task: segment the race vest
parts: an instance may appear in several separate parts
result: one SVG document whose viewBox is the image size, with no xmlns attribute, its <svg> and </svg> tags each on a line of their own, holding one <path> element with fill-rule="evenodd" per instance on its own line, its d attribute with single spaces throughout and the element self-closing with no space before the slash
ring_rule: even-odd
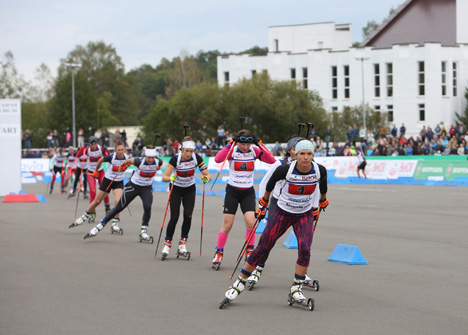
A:
<svg viewBox="0 0 468 335">
<path fill-rule="evenodd" d="M 312 162 L 312 170 L 306 175 L 302 174 L 295 168 L 297 161 L 293 161 L 290 165 L 285 181 L 286 181 L 281 189 L 277 205 L 282 209 L 288 212 L 298 214 L 307 212 L 313 207 L 318 207 L 318 203 L 320 196 L 319 186 L 320 174 L 318 165 L 314 162 Z"/>
<path fill-rule="evenodd" d="M 284 185 L 285 185 L 286 181 L 287 180 L 279 180 L 275 185 L 274 190 L 273 188 L 272 196 L 277 199 L 278 199 L 281 193 L 281 190 Z M 279 166 L 283 165 L 284 161 L 284 159 L 280 159 L 280 160 L 281 165 Z M 292 158 L 288 157 L 288 163 L 292 160 L 290 159 Z"/>
<path fill-rule="evenodd" d="M 78 168 L 83 169 L 81 170 L 87 169 L 87 165 L 88 155 L 85 153 L 83 153 L 83 155 L 81 157 L 77 158 L 77 162 Z"/>
<path fill-rule="evenodd" d="M 177 159 L 177 163 L 175 168 L 175 172 L 178 178 L 174 181 L 174 186 L 184 187 L 188 187 L 195 184 L 195 173 L 197 166 L 197 161 L 195 153 L 193 153 L 191 158 L 186 161 L 181 161 L 182 154 L 176 154 Z"/>
<path fill-rule="evenodd" d="M 56 167 L 60 167 L 59 168 L 63 167 L 64 159 L 65 158 L 61 155 L 57 154 L 55 156 L 54 166 Z"/>
<path fill-rule="evenodd" d="M 131 177 L 131 182 L 139 186 L 151 186 L 153 183 L 154 177 L 159 167 L 159 160 L 157 159 L 151 164 L 147 164 L 145 158 L 140 158 L 140 165 L 135 167 L 135 169 Z"/>
<path fill-rule="evenodd" d="M 125 160 L 129 158 L 128 154 L 124 153 L 124 158 L 120 159 L 118 159 L 116 153 L 112 153 L 112 158 L 105 173 L 105 178 L 111 180 L 113 180 L 117 182 L 123 180 L 125 174 L 123 170 L 119 174 L 119 168 Z"/>
<path fill-rule="evenodd" d="M 235 187 L 240 188 L 249 188 L 253 186 L 256 155 L 252 147 L 245 153 L 241 152 L 237 145 L 233 150 L 232 158 L 229 163 L 229 180 L 228 184 Z"/>
<path fill-rule="evenodd" d="M 98 160 L 103 157 L 103 152 L 102 148 L 99 144 L 97 148 L 94 152 L 88 147 L 87 151 L 88 159 L 87 163 L 88 161 L 87 167 L 89 172 L 94 172 L 97 165 Z M 103 171 L 103 166 L 101 165 L 99 169 L 99 171 Z"/>
<path fill-rule="evenodd" d="M 71 154 L 70 153 L 67 157 L 68 163 L 68 168 L 73 169 L 77 168 L 76 167 L 76 160 L 75 153 Z"/>
</svg>

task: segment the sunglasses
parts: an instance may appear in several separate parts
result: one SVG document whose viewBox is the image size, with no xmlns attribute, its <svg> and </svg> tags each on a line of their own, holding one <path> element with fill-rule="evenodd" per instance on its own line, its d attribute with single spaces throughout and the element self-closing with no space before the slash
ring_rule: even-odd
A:
<svg viewBox="0 0 468 335">
<path fill-rule="evenodd" d="M 244 143 L 252 143 L 253 141 L 253 137 L 240 136 L 239 138 L 239 142 Z"/>
</svg>

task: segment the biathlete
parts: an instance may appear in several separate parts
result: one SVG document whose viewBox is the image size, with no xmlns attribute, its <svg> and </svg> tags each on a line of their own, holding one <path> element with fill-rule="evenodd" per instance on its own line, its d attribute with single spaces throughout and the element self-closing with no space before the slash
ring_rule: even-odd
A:
<svg viewBox="0 0 468 335">
<path fill-rule="evenodd" d="M 80 149 L 76 154 L 76 158 L 79 158 L 84 155 L 88 155 L 87 164 L 87 174 L 86 176 L 89 188 L 90 194 L 90 204 L 92 204 L 96 196 L 96 178 L 98 181 L 99 185 L 101 185 L 103 181 L 105 173 L 102 164 L 97 170 L 97 162 L 104 156 L 110 154 L 106 147 L 103 147 L 98 144 L 98 140 L 96 136 L 91 136 L 88 142 L 88 146 Z M 110 211 L 109 195 L 106 195 L 104 199 L 106 213 Z M 95 212 L 91 213 L 91 220 L 94 221 L 96 214 Z M 94 172 L 98 172 L 95 174 Z"/>
<path fill-rule="evenodd" d="M 205 183 L 211 180 L 207 167 L 200 155 L 194 153 L 195 147 L 195 143 L 190 136 L 186 136 L 183 141 L 179 152 L 171 158 L 162 177 L 162 182 L 172 182 L 172 189 L 170 199 L 170 210 L 171 216 L 166 229 L 165 244 L 162 250 L 162 260 L 167 257 L 171 249 L 172 241 L 176 225 L 179 218 L 181 202 L 183 205 L 183 221 L 177 254 L 186 257 L 187 253 L 186 245 L 190 230 L 196 195 L 195 176 L 197 166 L 202 174 L 201 182 Z"/>
<path fill-rule="evenodd" d="M 360 172 L 361 170 L 363 174 L 365 179 L 367 179 L 367 175 L 365 171 L 365 170 L 367 163 L 366 159 L 362 150 L 358 149 L 359 150 L 355 151 L 355 154 L 358 160 L 357 172 L 358 178 L 362 178 L 360 176 Z"/>
<path fill-rule="evenodd" d="M 261 198 L 266 190 L 266 186 L 276 168 L 279 166 L 286 164 L 290 164 L 295 158 L 295 147 L 298 142 L 305 139 L 296 135 L 296 136 L 291 137 L 287 144 L 286 155 L 281 160 L 276 162 L 267 172 L 261 182 L 259 188 L 259 194 Z M 320 175 L 319 185 L 320 191 L 320 198 L 319 205 L 320 209 L 325 210 L 329 203 L 329 201 L 326 196 L 328 188 L 327 179 L 327 171 L 325 167 L 319 164 L 318 164 Z M 279 180 L 276 184 L 272 192 L 268 206 L 268 210 L 269 214 L 267 220 L 267 225 L 271 220 L 272 216 L 276 208 L 278 200 L 286 184 L 286 180 Z M 249 286 L 249 290 L 253 288 L 258 283 L 266 262 L 268 255 L 265 255 L 258 263 L 255 269 L 247 280 Z M 305 273 L 305 278 L 304 285 L 315 288 L 312 279 Z"/>
<path fill-rule="evenodd" d="M 111 190 L 113 190 L 114 198 L 114 207 L 118 203 L 123 192 L 124 185 L 123 183 L 125 167 L 122 163 L 130 157 L 125 153 L 126 149 L 121 140 L 117 140 L 115 143 L 115 151 L 113 154 L 107 155 L 99 159 L 96 166 L 96 171 L 92 174 L 98 175 L 98 171 L 102 163 L 105 162 L 109 163 L 105 176 L 94 200 L 89 206 L 83 215 L 68 227 L 70 228 L 75 227 L 90 219 L 91 217 L 91 213 L 95 213 L 95 208 L 100 205 L 101 201 L 104 196 L 108 196 Z M 120 220 L 118 213 L 112 219 L 111 233 L 118 233 L 122 234 L 123 232 L 118 224 Z"/>
<path fill-rule="evenodd" d="M 264 215 L 271 193 L 278 181 L 286 181 L 279 196 L 276 208 L 261 237 L 258 245 L 248 259 L 235 282 L 225 294 L 225 299 L 221 301 L 220 308 L 235 299 L 244 289 L 248 278 L 261 260 L 268 255 L 277 240 L 292 226 L 298 241 L 298 257 L 295 268 L 294 280 L 289 292 L 289 303 L 304 305 L 312 304 L 309 308 L 313 309 L 313 302 L 310 298 L 306 304 L 302 289 L 310 258 L 310 249 L 313 237 L 313 227 L 319 213 L 319 205 L 320 193 L 319 189 L 320 171 L 318 166 L 313 160 L 313 144 L 307 140 L 302 140 L 297 143 L 295 147 L 296 160 L 291 163 L 280 166 L 275 170 L 267 184 L 265 194 L 259 200 L 261 215 Z"/>
<path fill-rule="evenodd" d="M 70 192 L 69 197 L 73 197 L 76 193 L 77 184 L 81 181 L 82 181 L 83 185 L 83 191 L 84 189 L 83 195 L 84 199 L 88 199 L 87 192 L 87 163 L 88 157 L 86 153 L 82 153 L 84 154 L 80 157 L 76 157 L 76 153 L 75 156 L 75 160 L 77 165 L 75 175 L 75 179 L 73 185 L 73 190 Z M 86 143 L 82 148 L 88 147 Z M 80 191 L 82 190 L 77 190 Z"/>
<path fill-rule="evenodd" d="M 51 168 L 50 166 L 50 170 L 53 174 L 52 177 L 52 181 L 51 181 L 49 194 L 52 194 L 56 178 L 56 174 L 59 173 L 61 177 L 61 193 L 63 193 L 65 188 L 64 167 L 66 163 L 65 164 L 65 159 L 63 154 L 61 148 L 55 148 L 55 153 L 50 162 Z"/>
<path fill-rule="evenodd" d="M 124 171 L 128 165 L 134 165 L 135 167 L 129 182 L 126 185 L 123 193 L 119 201 L 115 207 L 108 212 L 98 225 L 91 229 L 89 233 L 85 235 L 84 239 L 96 236 L 97 233 L 103 229 L 108 222 L 124 209 L 138 196 L 142 199 L 144 213 L 142 219 L 142 224 L 139 236 L 140 241 L 147 241 L 151 243 L 154 239 L 147 234 L 150 217 L 151 219 L 151 208 L 153 200 L 153 191 L 152 187 L 154 178 L 156 173 L 162 166 L 162 160 L 156 157 L 156 150 L 153 146 L 147 145 L 144 150 L 144 156 L 141 158 L 131 158 L 124 160 L 118 170 Z"/>
<path fill-rule="evenodd" d="M 222 163 L 226 158 L 229 162 L 229 179 L 224 200 L 223 221 L 221 228 L 219 232 L 216 247 L 216 251 L 212 263 L 212 267 L 216 270 L 218 270 L 222 261 L 224 251 L 224 247 L 227 241 L 228 235 L 232 228 L 234 221 L 236 212 L 239 204 L 244 215 L 244 219 L 246 228 L 246 239 L 251 238 L 247 243 L 246 257 L 254 250 L 255 234 L 250 234 L 255 222 L 256 197 L 254 187 L 254 178 L 255 160 L 258 159 L 266 163 L 271 164 L 275 163 L 275 159 L 270 153 L 265 151 L 264 146 L 260 145 L 260 140 L 255 138 L 250 131 L 246 129 L 239 131 L 236 138 L 231 140 L 215 157 L 215 162 Z M 252 147 L 253 143 L 261 148 Z"/>
<path fill-rule="evenodd" d="M 75 149 L 71 145 L 68 149 L 68 153 L 66 154 L 67 166 L 67 171 L 65 181 L 65 188 L 69 183 L 70 179 L 72 179 L 73 180 L 76 173 L 77 162 Z"/>
</svg>

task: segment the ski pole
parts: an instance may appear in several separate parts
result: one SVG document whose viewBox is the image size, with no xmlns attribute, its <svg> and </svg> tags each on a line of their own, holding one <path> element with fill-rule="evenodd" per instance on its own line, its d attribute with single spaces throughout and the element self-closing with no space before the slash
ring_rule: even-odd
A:
<svg viewBox="0 0 468 335">
<path fill-rule="evenodd" d="M 260 216 L 255 220 L 254 226 L 251 231 L 248 238 L 246 240 L 237 259 L 236 260 L 237 263 L 232 274 L 231 274 L 230 278 L 231 280 L 238 267 L 240 262 L 242 259 L 246 251 L 248 242 L 255 233 L 260 221 L 262 220 L 259 220 Z"/>
<path fill-rule="evenodd" d="M 158 240 L 157 246 L 155 252 L 155 258 L 157 255 L 157 250 L 158 250 L 161 237 L 164 225 L 164 224 L 166 217 L 169 205 L 171 196 L 173 189 L 173 183 L 170 183 L 170 191 L 168 197 L 168 199 L 165 212 L 162 223 L 161 229 Z"/>
<path fill-rule="evenodd" d="M 231 147 L 223 162 L 217 175 L 211 187 L 209 192 L 211 192 L 222 170 L 227 159 L 232 152 L 233 149 L 235 145 L 235 142 L 233 142 Z"/>
<path fill-rule="evenodd" d="M 75 212 L 75 220 L 76 222 L 77 209 L 78 207 L 79 195 L 81 191 L 81 184 L 83 172 L 83 169 L 81 169 L 80 177 L 79 181 L 77 198 Z"/>
<path fill-rule="evenodd" d="M 131 220 L 133 220 L 133 216 L 130 210 L 129 206 L 128 204 L 127 208 L 131 218 Z"/>
<path fill-rule="evenodd" d="M 204 212 L 205 193 L 205 184 L 207 183 L 203 183 L 203 191 L 202 204 L 202 208 L 201 225 L 201 230 L 200 247 L 200 257 L 202 254 L 202 244 L 203 230 Z"/>
</svg>

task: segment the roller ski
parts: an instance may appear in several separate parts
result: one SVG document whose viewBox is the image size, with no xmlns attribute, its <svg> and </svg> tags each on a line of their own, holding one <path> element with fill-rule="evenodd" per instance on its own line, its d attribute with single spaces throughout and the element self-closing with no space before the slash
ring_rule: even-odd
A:
<svg viewBox="0 0 468 335">
<path fill-rule="evenodd" d="M 191 255 L 191 252 L 187 251 L 186 247 L 187 239 L 188 238 L 181 238 L 179 242 L 179 246 L 176 254 L 176 258 L 177 258 L 181 257 L 187 259 L 185 260 L 189 260 Z"/>
<path fill-rule="evenodd" d="M 248 278 L 247 281 L 247 286 L 250 292 L 254 287 L 258 282 L 263 270 L 263 267 L 257 266 L 255 269 Z"/>
<path fill-rule="evenodd" d="M 167 239 L 166 239 L 164 243 L 165 244 L 162 250 L 161 255 L 161 260 L 164 261 L 166 259 L 170 252 L 171 248 L 172 241 Z"/>
<path fill-rule="evenodd" d="M 98 232 L 102 230 L 104 226 L 100 223 L 96 226 L 97 227 L 92 228 L 90 232 L 84 236 L 84 239 L 87 239 L 96 236 Z"/>
<path fill-rule="evenodd" d="M 306 279 L 304 281 L 303 286 L 306 287 L 310 288 L 316 291 L 319 291 L 320 287 L 319 282 L 318 280 L 313 280 L 309 277 L 308 277 L 306 273 Z"/>
<path fill-rule="evenodd" d="M 69 226 L 69 228 L 72 228 L 82 224 L 86 221 L 91 217 L 91 214 L 88 214 L 86 211 L 85 213 Z"/>
<path fill-rule="evenodd" d="M 305 307 L 312 311 L 314 310 L 314 302 L 315 302 L 313 298 L 306 299 L 302 292 L 302 282 L 298 282 L 296 281 L 292 284 L 288 298 L 288 302 L 289 306 L 296 305 Z"/>
<path fill-rule="evenodd" d="M 86 199 L 84 200 L 88 199 L 89 199 L 89 198 L 86 192 L 84 192 L 83 195 L 83 199 Z"/>
<path fill-rule="evenodd" d="M 225 298 L 220 302 L 219 308 L 221 309 L 225 306 L 230 303 L 235 299 L 237 298 L 237 296 L 241 294 L 245 288 L 247 281 L 239 275 L 237 279 L 234 283 L 228 290 L 225 294 Z"/>
<path fill-rule="evenodd" d="M 120 221 L 120 219 L 118 218 L 113 218 L 112 221 L 111 230 L 111 234 L 118 234 L 123 235 L 123 229 L 120 228 L 118 224 Z"/>
<path fill-rule="evenodd" d="M 223 257 L 223 249 L 220 249 L 216 248 L 216 250 L 213 261 L 212 262 L 212 268 L 216 270 L 217 271 L 219 270 Z"/>
<path fill-rule="evenodd" d="M 149 236 L 147 233 L 147 228 L 146 226 L 142 226 L 139 237 L 139 242 L 146 242 L 150 244 L 153 244 L 153 236 Z"/>
<path fill-rule="evenodd" d="M 74 190 L 70 190 L 69 194 L 68 192 L 68 198 L 67 196 L 68 199 L 72 197 L 74 197 L 76 192 Z"/>
<path fill-rule="evenodd" d="M 96 216 L 96 212 L 91 212 L 93 213 L 89 213 L 88 223 L 90 223 L 90 224 L 95 222 Z"/>
</svg>

